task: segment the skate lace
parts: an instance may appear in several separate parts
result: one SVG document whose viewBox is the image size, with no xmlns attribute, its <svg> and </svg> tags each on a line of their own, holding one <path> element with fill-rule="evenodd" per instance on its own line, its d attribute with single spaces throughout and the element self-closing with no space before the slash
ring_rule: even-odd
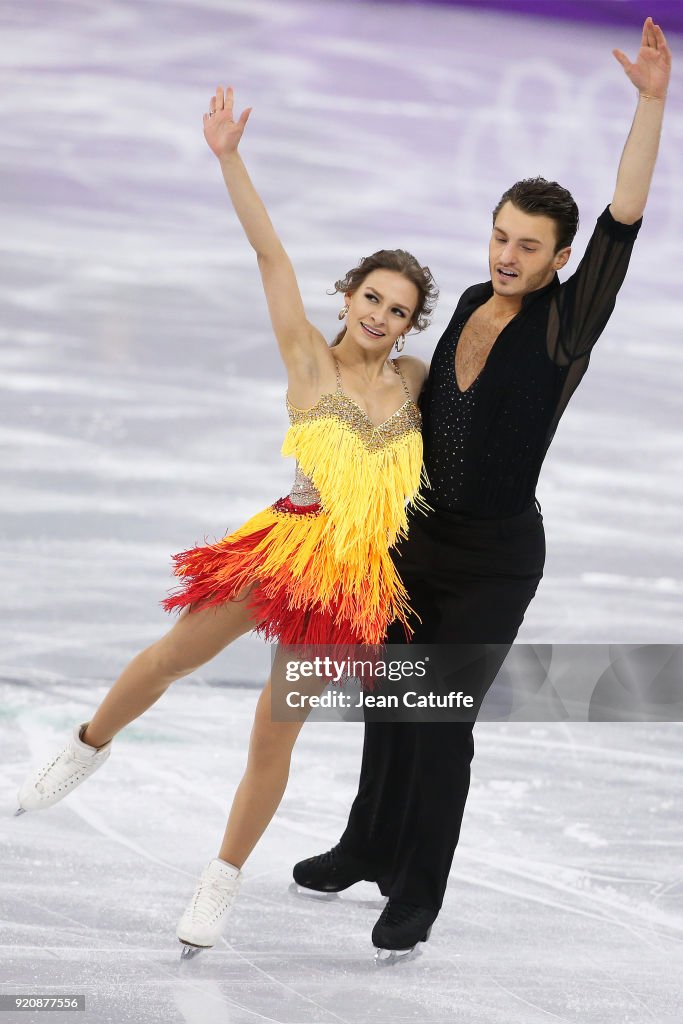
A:
<svg viewBox="0 0 683 1024">
<path fill-rule="evenodd" d="M 231 905 L 234 899 L 237 887 L 232 883 L 228 887 L 211 880 L 201 882 L 197 891 L 192 908 L 192 918 L 195 923 L 209 924 Z"/>
<path fill-rule="evenodd" d="M 58 786 L 83 774 L 91 767 L 93 761 L 81 762 L 77 755 L 66 748 L 51 762 L 40 771 L 36 787 L 39 791 L 43 791 L 46 784 Z"/>
</svg>

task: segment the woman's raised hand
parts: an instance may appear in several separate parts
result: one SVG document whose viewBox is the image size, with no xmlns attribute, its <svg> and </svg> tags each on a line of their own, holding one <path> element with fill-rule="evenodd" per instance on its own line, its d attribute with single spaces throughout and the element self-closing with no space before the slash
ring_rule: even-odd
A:
<svg viewBox="0 0 683 1024">
<path fill-rule="evenodd" d="M 233 105 L 234 93 L 232 87 L 228 87 L 226 92 L 220 84 L 210 102 L 210 113 L 205 113 L 203 118 L 204 130 L 204 136 L 213 153 L 219 158 L 227 155 L 236 152 L 252 108 L 246 108 L 242 113 L 238 121 L 233 120 Z"/>
</svg>

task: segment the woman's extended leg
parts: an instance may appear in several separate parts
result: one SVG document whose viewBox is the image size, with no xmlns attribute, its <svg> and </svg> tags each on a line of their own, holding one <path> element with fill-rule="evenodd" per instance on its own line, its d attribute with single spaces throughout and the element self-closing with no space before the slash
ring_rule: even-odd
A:
<svg viewBox="0 0 683 1024">
<path fill-rule="evenodd" d="M 138 717 L 160 698 L 172 682 L 192 672 L 214 657 L 231 642 L 254 627 L 253 614 L 246 599 L 251 588 L 247 588 L 238 599 L 218 606 L 192 611 L 185 609 L 176 623 L 164 636 L 133 658 L 123 671 L 98 708 L 81 737 L 84 743 L 98 748 L 105 744 L 126 725 Z"/>
</svg>

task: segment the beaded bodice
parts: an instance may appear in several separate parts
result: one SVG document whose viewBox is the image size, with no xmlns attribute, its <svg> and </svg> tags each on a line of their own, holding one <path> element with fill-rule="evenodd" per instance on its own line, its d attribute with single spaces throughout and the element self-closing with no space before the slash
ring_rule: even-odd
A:
<svg viewBox="0 0 683 1024">
<path fill-rule="evenodd" d="M 339 364 L 335 358 L 337 385 L 335 392 L 324 393 L 313 406 L 307 409 L 300 409 L 292 405 L 287 395 L 287 409 L 292 427 L 331 419 L 339 425 L 355 434 L 368 452 L 378 452 L 392 442 L 413 431 L 421 432 L 421 414 L 413 400 L 405 380 L 396 362 L 392 359 L 392 366 L 400 378 L 406 395 L 405 402 L 380 424 L 374 424 L 364 410 L 343 391 Z M 321 496 L 310 477 L 305 474 L 297 461 L 294 481 L 289 495 L 291 503 L 302 506 L 321 502 Z M 334 443 L 330 436 L 330 444 Z"/>
</svg>

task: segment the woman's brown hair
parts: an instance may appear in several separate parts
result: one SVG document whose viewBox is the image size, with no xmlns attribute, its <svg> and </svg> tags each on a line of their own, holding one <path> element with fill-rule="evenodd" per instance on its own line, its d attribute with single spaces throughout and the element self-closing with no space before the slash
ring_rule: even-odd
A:
<svg viewBox="0 0 683 1024">
<path fill-rule="evenodd" d="M 428 267 L 422 266 L 413 255 L 402 249 L 382 250 L 361 259 L 356 267 L 346 273 L 343 279 L 337 280 L 333 291 L 329 294 L 355 292 L 363 283 L 369 274 L 376 270 L 390 270 L 400 274 L 416 286 L 418 293 L 418 301 L 411 319 L 413 328 L 418 332 L 424 330 L 429 324 L 429 318 L 435 306 L 438 295 L 438 290 Z M 332 342 L 332 347 L 338 345 L 346 333 L 345 326 Z"/>
</svg>

